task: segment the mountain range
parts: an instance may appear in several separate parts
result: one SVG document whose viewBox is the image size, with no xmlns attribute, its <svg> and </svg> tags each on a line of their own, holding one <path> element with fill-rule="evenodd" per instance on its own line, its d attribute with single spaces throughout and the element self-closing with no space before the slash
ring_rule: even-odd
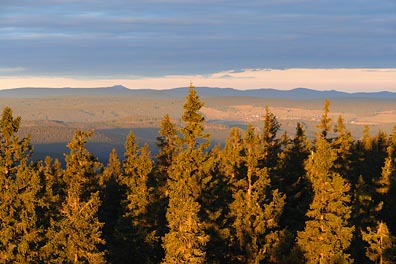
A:
<svg viewBox="0 0 396 264">
<path fill-rule="evenodd" d="M 243 96 L 260 98 L 279 99 L 305 100 L 326 98 L 331 99 L 343 99 L 362 98 L 385 99 L 396 99 L 396 93 L 387 91 L 375 92 L 362 92 L 350 93 L 333 90 L 325 91 L 321 91 L 305 88 L 297 88 L 289 90 L 281 90 L 269 88 L 241 90 L 230 88 L 202 87 L 197 87 L 196 89 L 199 96 L 203 98 L 222 96 Z M 5 98 L 29 98 L 42 97 L 65 96 L 113 96 L 140 95 L 181 98 L 186 96 L 189 87 L 183 87 L 163 90 L 147 89 L 130 89 L 120 85 L 116 85 L 111 87 L 89 88 L 19 88 L 0 90 L 0 97 Z"/>
</svg>

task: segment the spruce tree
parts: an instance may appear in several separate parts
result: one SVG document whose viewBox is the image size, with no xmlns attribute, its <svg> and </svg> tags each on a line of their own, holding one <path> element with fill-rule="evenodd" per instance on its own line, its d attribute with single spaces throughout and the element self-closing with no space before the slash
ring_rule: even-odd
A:
<svg viewBox="0 0 396 264">
<path fill-rule="evenodd" d="M 352 156 L 353 138 L 350 131 L 345 127 L 344 120 L 342 116 L 340 115 L 337 121 L 334 131 L 337 134 L 333 142 L 333 147 L 337 153 L 337 157 L 334 163 L 334 170 L 346 179 L 353 180 L 353 182 L 356 182 L 356 179 L 351 179 L 351 175 L 352 167 L 351 169 L 352 160 Z"/>
<path fill-rule="evenodd" d="M 243 147 L 241 135 L 239 128 L 232 128 L 223 150 L 221 151 L 220 146 L 215 146 L 211 151 L 209 155 L 212 166 L 211 179 L 206 185 L 202 192 L 201 199 L 203 208 L 202 209 L 205 223 L 205 229 L 210 238 L 207 244 L 206 258 L 207 262 L 214 263 L 228 263 L 232 261 L 233 255 L 232 247 L 230 247 L 230 241 L 231 223 L 229 217 L 229 210 L 228 206 L 232 201 L 232 194 L 234 189 L 234 183 L 237 179 L 242 161 L 242 155 Z"/>
<path fill-rule="evenodd" d="M 390 232 L 393 233 L 396 231 L 395 223 L 396 221 L 395 210 L 394 206 L 396 201 L 396 182 L 395 161 L 396 161 L 394 145 L 392 143 L 387 147 L 388 156 L 385 158 L 384 165 L 382 168 L 382 172 L 379 178 L 376 183 L 376 187 L 378 203 L 384 204 L 383 205 L 380 212 L 378 216 L 378 220 L 386 223 L 390 228 Z"/>
<path fill-rule="evenodd" d="M 323 138 L 327 139 L 328 137 L 328 133 L 330 132 L 331 128 L 331 121 L 332 121 L 329 115 L 330 110 L 329 109 L 330 105 L 330 101 L 327 99 L 325 99 L 323 113 L 320 120 L 320 124 L 316 126 L 316 127 L 320 129 L 320 133 Z"/>
<path fill-rule="evenodd" d="M 373 230 L 369 227 L 367 227 L 367 232 L 362 231 L 362 235 L 363 239 L 368 245 L 366 249 L 366 255 L 371 261 L 382 264 L 385 263 L 394 263 L 396 260 L 396 242 L 395 238 L 389 231 L 387 225 L 383 222 L 378 222 L 376 226 Z"/>
<path fill-rule="evenodd" d="M 168 171 L 176 154 L 176 149 L 178 142 L 178 138 L 176 125 L 172 121 L 169 115 L 166 114 L 161 121 L 156 143 L 158 150 L 157 154 L 155 156 L 156 161 L 154 164 L 153 170 L 148 182 L 148 186 L 152 191 L 151 198 L 151 202 L 148 206 L 148 210 L 150 214 L 152 228 L 155 232 L 156 237 L 163 238 L 168 231 L 166 217 L 166 210 L 168 206 L 168 201 L 169 189 L 167 184 L 168 182 Z M 161 244 L 161 239 L 158 239 L 154 245 L 157 259 L 164 259 L 164 251 Z"/>
<path fill-rule="evenodd" d="M 349 184 L 337 173 L 333 171 L 334 162 L 337 156 L 335 150 L 331 148 L 331 145 L 325 137 L 322 129 L 322 133 L 318 134 L 315 145 L 315 150 L 310 156 L 306 164 L 307 176 L 311 183 L 314 193 L 313 200 L 307 213 L 308 220 L 306 222 L 305 229 L 298 233 L 297 244 L 303 252 L 306 263 L 348 263 L 352 261 L 346 252 L 350 245 L 354 228 L 350 226 L 349 221 L 351 213 L 349 189 Z"/>
<path fill-rule="evenodd" d="M 130 131 L 125 142 L 125 149 L 121 181 L 123 191 L 122 196 L 122 202 L 123 212 L 122 217 L 118 222 L 116 229 L 117 243 L 117 254 L 115 252 L 116 262 L 124 262 L 133 261 L 137 263 L 150 263 L 152 259 L 157 257 L 153 253 L 156 237 L 151 225 L 148 212 L 148 207 L 151 201 L 152 190 L 148 187 L 149 176 L 153 167 L 153 162 L 150 156 L 150 152 L 146 144 L 140 149 L 133 131 Z"/>
<path fill-rule="evenodd" d="M 115 149 L 112 148 L 107 165 L 102 174 L 99 180 L 100 189 L 100 198 L 102 203 L 99 209 L 99 220 L 104 223 L 103 230 L 103 237 L 106 242 L 105 247 L 108 253 L 107 255 L 109 262 L 115 262 L 117 251 L 118 250 L 115 235 L 116 224 L 122 213 L 121 200 L 122 187 L 121 186 L 121 163 Z"/>
<path fill-rule="evenodd" d="M 236 180 L 236 177 L 239 173 L 241 168 L 243 151 L 243 141 L 240 129 L 235 127 L 230 130 L 229 136 L 226 141 L 221 157 L 221 172 L 228 180 L 231 183 Z"/>
<path fill-rule="evenodd" d="M 276 137 L 280 129 L 280 125 L 275 115 L 270 111 L 268 107 L 266 107 L 265 110 L 264 120 L 264 124 L 262 136 L 262 145 L 263 151 L 262 156 L 263 154 L 262 160 L 260 166 L 272 169 L 274 169 L 277 164 L 278 156 L 280 152 L 281 148 L 281 141 Z"/>
<path fill-rule="evenodd" d="M 63 181 L 63 171 L 61 168 L 60 162 L 57 160 L 53 161 L 51 157 L 47 156 L 44 161 L 38 161 L 35 169 L 37 170 L 40 180 L 39 205 L 40 205 L 37 211 L 37 214 L 40 226 L 43 228 L 43 238 L 44 238 L 51 225 L 51 220 L 56 218 L 60 212 L 62 206 L 62 202 L 61 197 L 65 197 L 65 185 Z M 40 257 L 45 261 L 45 250 L 40 250 Z M 47 240 L 42 238 L 41 247 L 45 248 Z"/>
<path fill-rule="evenodd" d="M 0 187 L 2 191 L 0 193 L 0 261 L 3 263 L 27 263 L 38 262 L 39 252 L 39 245 L 41 238 L 42 229 L 38 224 L 37 213 L 40 188 L 40 179 L 38 174 L 28 162 L 30 156 L 32 152 L 32 148 L 30 144 L 30 137 L 20 139 L 17 134 L 19 130 L 21 119 L 20 117 L 13 118 L 12 110 L 8 107 L 5 107 L 2 114 L 0 124 Z"/>
<path fill-rule="evenodd" d="M 157 184 L 163 187 L 166 185 L 167 175 L 167 171 L 171 164 L 174 157 L 176 153 L 177 140 L 178 138 L 176 125 L 172 123 L 170 117 L 167 113 L 162 120 L 160 124 L 159 135 L 157 138 L 157 145 L 159 150 L 156 156 L 157 162 L 157 167 L 159 175 L 157 177 Z"/>
<path fill-rule="evenodd" d="M 199 201 L 201 205 L 201 210 L 200 214 L 206 233 L 210 238 L 206 246 L 206 263 L 229 263 L 231 255 L 228 240 L 230 233 L 227 217 L 229 213 L 228 206 L 232 198 L 229 186 L 229 178 L 223 175 L 222 170 L 222 164 L 221 164 L 223 155 L 220 146 L 217 145 L 212 148 L 209 154 L 209 158 L 206 162 L 206 166 L 211 166 L 210 175 L 211 175 L 210 180 L 203 185 L 202 192 Z"/>
<path fill-rule="evenodd" d="M 245 133 L 243 143 L 245 155 L 243 159 L 244 171 L 238 175 L 238 181 L 235 181 L 235 192 L 233 195 L 233 201 L 230 205 L 230 216 L 233 221 L 232 226 L 232 232 L 236 239 L 240 252 L 234 257 L 245 263 L 259 263 L 264 261 L 269 262 L 275 261 L 276 255 L 274 252 L 279 243 L 279 229 L 278 222 L 283 209 L 285 197 L 276 190 L 271 191 L 270 180 L 267 168 L 260 168 L 259 165 L 261 150 L 259 138 L 256 134 L 253 127 L 249 125 Z"/>
<path fill-rule="evenodd" d="M 300 231 L 304 229 L 306 218 L 306 214 L 312 201 L 312 192 L 310 184 L 305 174 L 304 162 L 308 157 L 311 152 L 311 144 L 308 138 L 306 137 L 304 127 L 299 123 L 297 123 L 295 136 L 289 140 L 288 144 L 284 147 L 279 155 L 278 167 L 277 172 L 280 176 L 279 179 L 281 179 L 279 186 L 280 191 L 286 195 L 286 201 L 280 223 L 281 227 L 286 229 L 288 234 L 285 238 L 284 245 L 282 246 L 285 252 L 285 259 L 291 258 L 290 251 L 297 235 L 297 231 Z"/>
<path fill-rule="evenodd" d="M 104 252 L 100 249 L 105 242 L 102 237 L 102 231 L 103 223 L 99 222 L 98 217 L 98 211 L 101 204 L 99 195 L 98 176 L 97 172 L 100 170 L 101 166 L 94 156 L 87 150 L 85 146 L 87 139 L 91 137 L 93 132 L 76 131 L 73 138 L 68 145 L 70 152 L 66 157 L 66 166 L 64 177 L 67 187 L 65 200 L 63 202 L 59 216 L 51 221 L 51 226 L 47 234 L 48 242 L 45 247 L 46 257 L 46 261 L 50 262 L 73 263 L 81 262 L 86 263 L 105 263 Z"/>
<path fill-rule="evenodd" d="M 150 201 L 150 195 L 147 184 L 150 173 L 152 169 L 153 163 L 150 157 L 150 152 L 147 144 L 140 150 L 136 138 L 131 130 L 127 138 L 125 146 L 126 150 L 124 154 L 122 181 L 125 184 L 127 192 L 127 215 L 130 215 L 135 222 L 140 217 L 147 213 L 147 206 Z"/>
<path fill-rule="evenodd" d="M 352 214 L 351 221 L 355 227 L 354 237 L 351 246 L 351 252 L 356 262 L 360 263 L 369 262 L 365 255 L 365 245 L 362 236 L 362 230 L 366 230 L 367 227 L 375 227 L 379 214 L 383 207 L 383 201 L 380 200 L 376 191 L 378 176 L 375 171 L 377 171 L 376 158 L 373 152 L 377 152 L 375 141 L 370 134 L 369 126 L 364 126 L 363 135 L 362 139 L 358 140 L 353 144 L 352 153 L 353 160 L 351 164 L 351 179 L 353 189 L 352 204 Z"/>
<path fill-rule="evenodd" d="M 184 112 L 182 118 L 184 125 L 180 130 L 181 135 L 179 143 L 177 147 L 177 154 L 173 160 L 168 172 L 169 203 L 166 215 L 169 231 L 163 239 L 163 246 L 165 253 L 164 263 L 204 263 L 206 256 L 205 247 L 209 238 L 204 229 L 204 226 L 199 216 L 201 209 L 201 205 L 198 200 L 201 196 L 203 185 L 210 180 L 209 174 L 211 168 L 207 166 L 207 155 L 206 150 L 209 145 L 208 139 L 209 135 L 205 134 L 203 125 L 204 117 L 199 111 L 203 105 L 193 86 L 191 84 L 189 90 L 184 107 Z"/>
</svg>

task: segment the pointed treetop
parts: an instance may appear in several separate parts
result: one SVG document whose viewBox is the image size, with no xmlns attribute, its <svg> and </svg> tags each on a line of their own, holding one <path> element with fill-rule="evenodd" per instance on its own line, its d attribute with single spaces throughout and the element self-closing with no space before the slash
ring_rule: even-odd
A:
<svg viewBox="0 0 396 264">
<path fill-rule="evenodd" d="M 1 121 L 1 132 L 6 141 L 15 133 L 18 132 L 21 120 L 21 117 L 19 116 L 15 118 L 13 118 L 13 113 L 10 107 L 5 107 L 3 110 Z"/>
<path fill-rule="evenodd" d="M 330 101 L 327 99 L 325 99 L 324 103 L 324 107 L 322 116 L 321 118 L 320 123 L 317 127 L 322 131 L 317 135 L 326 138 L 331 128 L 331 118 L 328 117 L 329 111 Z"/>
<path fill-rule="evenodd" d="M 194 86 L 190 85 L 190 89 L 188 95 L 186 96 L 186 100 L 184 106 L 184 112 L 182 116 L 182 120 L 185 124 L 181 131 L 184 137 L 184 142 L 188 145 L 190 149 L 194 148 L 197 144 L 197 139 L 204 139 L 208 138 L 208 135 L 203 133 L 204 131 L 204 125 L 203 127 L 204 118 L 203 114 L 199 111 L 204 105 L 194 88 Z M 201 143 L 202 147 L 206 147 L 207 146 Z"/>
</svg>

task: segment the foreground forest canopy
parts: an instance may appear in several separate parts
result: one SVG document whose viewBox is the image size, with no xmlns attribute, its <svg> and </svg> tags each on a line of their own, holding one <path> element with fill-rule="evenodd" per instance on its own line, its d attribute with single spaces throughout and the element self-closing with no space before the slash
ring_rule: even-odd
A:
<svg viewBox="0 0 396 264">
<path fill-rule="evenodd" d="M 341 115 L 336 121 L 329 118 L 330 103 L 326 100 L 314 140 L 307 139 L 303 125 L 297 124 L 294 135 L 280 134 L 280 125 L 275 115 L 266 108 L 262 127 L 248 126 L 246 130 L 232 128 L 224 146 L 210 147 L 210 135 L 205 131 L 204 118 L 200 110 L 204 105 L 191 85 L 184 104 L 181 126 L 177 126 L 168 115 L 163 116 L 156 140 L 158 152 L 152 155 L 147 145 L 139 146 L 132 130 L 127 137 L 122 158 L 113 150 L 109 155 L 108 163 L 104 165 L 85 147 L 94 132 L 77 130 L 69 143 L 64 166 L 59 160 L 48 157 L 37 162 L 29 160 L 33 150 L 29 137 L 22 137 L 18 134 L 22 118 L 13 116 L 12 110 L 7 107 L 3 110 L 0 127 L 0 258 L 2 263 L 353 263 L 394 263 L 396 259 L 395 245 L 396 221 L 396 180 L 395 173 L 396 151 L 396 127 L 390 135 L 380 131 L 372 136 L 367 126 L 361 139 L 355 140 L 345 125 Z"/>
</svg>

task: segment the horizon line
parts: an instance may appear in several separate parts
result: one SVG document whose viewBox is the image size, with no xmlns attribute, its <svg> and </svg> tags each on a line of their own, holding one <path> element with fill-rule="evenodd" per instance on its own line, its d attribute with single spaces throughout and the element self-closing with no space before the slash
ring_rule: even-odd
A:
<svg viewBox="0 0 396 264">
<path fill-rule="evenodd" d="M 18 76 L 6 75 L 0 76 L 0 90 L 23 88 L 91 88 L 111 87 L 117 85 L 121 85 L 130 89 L 151 89 L 156 90 L 171 89 L 180 87 L 184 84 L 188 85 L 191 81 L 198 87 L 207 87 L 230 88 L 239 90 L 268 89 L 289 90 L 303 87 L 309 89 L 324 91 L 334 90 L 345 92 L 355 92 L 392 91 L 396 90 L 396 85 L 394 81 L 396 74 L 396 68 L 313 68 L 267 69 L 254 69 L 230 70 L 208 74 L 182 75 L 169 75 L 153 77 L 133 76 L 126 78 L 106 78 L 50 76 Z"/>
</svg>

